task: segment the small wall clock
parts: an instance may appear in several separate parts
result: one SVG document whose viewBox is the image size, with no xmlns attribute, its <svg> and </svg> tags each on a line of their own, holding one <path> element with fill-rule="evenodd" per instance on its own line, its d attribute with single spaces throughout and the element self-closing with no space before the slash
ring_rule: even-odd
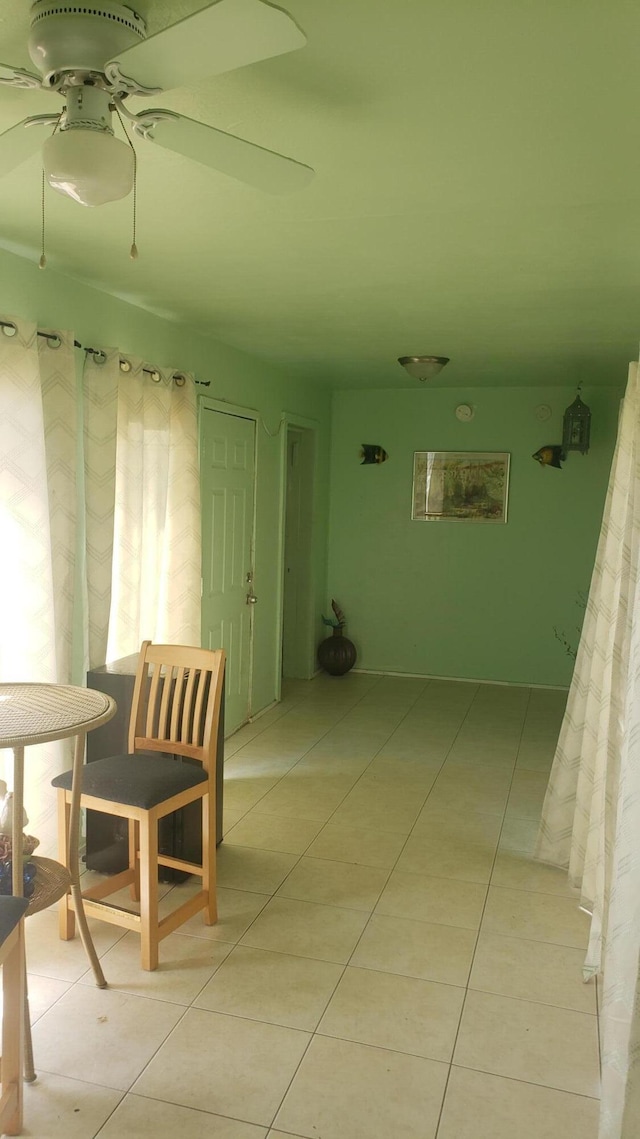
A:
<svg viewBox="0 0 640 1139">
<path fill-rule="evenodd" d="M 535 414 L 537 419 L 541 421 L 547 421 L 551 417 L 552 413 L 552 409 L 549 405 L 545 404 L 539 404 L 535 409 Z"/>
<path fill-rule="evenodd" d="M 459 404 L 455 410 L 455 414 L 458 420 L 462 422 L 467 422 L 473 419 L 475 412 L 473 407 L 468 404 Z"/>
</svg>

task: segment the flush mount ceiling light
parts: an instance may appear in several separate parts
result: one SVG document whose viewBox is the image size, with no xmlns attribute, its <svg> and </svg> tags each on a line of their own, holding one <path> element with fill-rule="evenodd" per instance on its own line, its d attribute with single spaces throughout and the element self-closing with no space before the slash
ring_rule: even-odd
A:
<svg viewBox="0 0 640 1139">
<path fill-rule="evenodd" d="M 426 381 L 433 378 L 441 372 L 445 365 L 449 362 L 450 358 L 442 356 L 426 355 L 420 356 L 405 356 L 398 358 L 398 362 L 406 370 L 408 374 L 422 382 Z"/>
</svg>

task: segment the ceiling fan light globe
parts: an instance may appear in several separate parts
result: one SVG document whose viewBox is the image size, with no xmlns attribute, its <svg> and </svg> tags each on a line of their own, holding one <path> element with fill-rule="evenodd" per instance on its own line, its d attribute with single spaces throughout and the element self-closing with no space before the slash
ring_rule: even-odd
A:
<svg viewBox="0 0 640 1139">
<path fill-rule="evenodd" d="M 52 188 L 85 206 L 94 207 L 124 198 L 132 191 L 134 178 L 134 153 L 130 146 L 110 133 L 88 129 L 76 128 L 69 130 L 60 131 L 46 139 L 43 146 L 43 162 L 46 179 Z"/>
</svg>

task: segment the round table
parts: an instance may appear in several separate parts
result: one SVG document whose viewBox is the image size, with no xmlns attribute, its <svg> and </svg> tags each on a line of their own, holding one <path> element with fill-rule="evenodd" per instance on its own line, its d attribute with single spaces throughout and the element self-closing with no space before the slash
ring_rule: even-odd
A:
<svg viewBox="0 0 640 1139">
<path fill-rule="evenodd" d="M 75 737 L 70 822 L 69 848 L 66 854 L 66 864 L 45 858 L 30 856 L 37 868 L 35 891 L 26 914 L 44 908 L 61 897 L 70 889 L 81 938 L 93 969 L 97 984 L 103 988 L 106 984 L 84 914 L 79 875 L 80 802 L 86 733 L 109 721 L 116 712 L 116 703 L 106 694 L 78 686 L 28 683 L 1 683 L 0 688 L 0 749 L 13 748 L 14 786 L 12 821 L 13 835 L 23 833 L 23 811 L 25 747 Z M 12 891 L 14 895 L 23 895 L 23 848 L 19 843 L 12 853 Z M 27 1079 L 35 1077 L 29 1047 L 27 1059 Z"/>
</svg>

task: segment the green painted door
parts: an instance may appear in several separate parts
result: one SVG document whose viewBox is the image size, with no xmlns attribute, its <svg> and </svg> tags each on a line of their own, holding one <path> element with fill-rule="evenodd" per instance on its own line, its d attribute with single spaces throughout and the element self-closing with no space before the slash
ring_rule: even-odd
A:
<svg viewBox="0 0 640 1139">
<path fill-rule="evenodd" d="M 253 593 L 252 583 L 255 470 L 255 422 L 235 415 L 203 408 L 201 424 L 201 467 L 203 532 L 202 537 L 203 559 L 202 644 L 210 648 L 224 648 L 227 654 L 225 728 L 228 735 L 249 718 L 250 705 Z"/>
</svg>

